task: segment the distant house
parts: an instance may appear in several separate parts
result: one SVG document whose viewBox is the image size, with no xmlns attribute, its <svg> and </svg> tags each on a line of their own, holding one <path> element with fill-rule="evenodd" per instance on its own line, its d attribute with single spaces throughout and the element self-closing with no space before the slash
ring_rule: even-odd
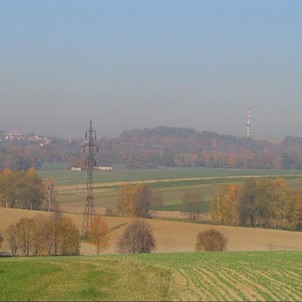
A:
<svg viewBox="0 0 302 302">
<path fill-rule="evenodd" d="M 107 171 L 113 170 L 112 169 L 112 167 L 110 166 L 105 166 L 101 167 L 95 167 L 96 170 Z"/>
<path fill-rule="evenodd" d="M 71 167 L 71 171 L 80 171 L 83 170 L 79 167 Z"/>
</svg>

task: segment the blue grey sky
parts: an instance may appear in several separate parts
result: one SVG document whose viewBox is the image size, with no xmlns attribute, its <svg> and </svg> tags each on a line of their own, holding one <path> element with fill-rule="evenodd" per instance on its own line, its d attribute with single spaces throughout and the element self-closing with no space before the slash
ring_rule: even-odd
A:
<svg viewBox="0 0 302 302">
<path fill-rule="evenodd" d="M 197 130 L 215 131 L 221 134 L 244 135 L 247 109 L 251 109 L 251 136 L 258 138 L 282 138 L 287 135 L 302 136 L 302 1 L 256 0 L 221 1 L 213 0 L 107 0 L 57 0 L 25 0 L 0 0 L 0 130 L 19 130 L 24 133 L 32 131 L 38 134 L 66 137 L 82 137 L 92 118 L 98 136 L 115 137 L 125 129 L 152 127 L 163 125 L 178 127 L 191 127 Z"/>
</svg>

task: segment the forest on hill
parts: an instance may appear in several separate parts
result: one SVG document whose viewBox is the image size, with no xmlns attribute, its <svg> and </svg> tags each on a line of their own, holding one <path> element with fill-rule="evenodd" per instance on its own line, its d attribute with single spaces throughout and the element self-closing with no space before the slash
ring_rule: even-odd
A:
<svg viewBox="0 0 302 302">
<path fill-rule="evenodd" d="M 280 143 L 273 143 L 266 140 L 259 140 L 248 137 L 241 137 L 219 134 L 215 132 L 203 131 L 197 131 L 191 128 L 177 128 L 162 126 L 153 128 L 126 130 L 116 138 L 109 138 L 103 137 L 98 140 L 99 152 L 97 156 L 97 166 L 119 164 L 123 164 L 131 168 L 155 168 L 159 166 L 235 168 L 248 169 L 302 169 L 302 138 L 289 136 L 284 138 Z M 77 139 L 73 140 L 58 138 L 42 139 L 36 136 L 21 136 L 16 139 L 5 139 L 5 132 L 0 130 L 0 169 L 9 168 L 15 170 L 24 170 L 32 167 L 38 168 L 45 162 L 69 162 L 70 166 L 83 167 L 84 160 L 83 147 L 85 143 L 84 139 Z"/>
</svg>

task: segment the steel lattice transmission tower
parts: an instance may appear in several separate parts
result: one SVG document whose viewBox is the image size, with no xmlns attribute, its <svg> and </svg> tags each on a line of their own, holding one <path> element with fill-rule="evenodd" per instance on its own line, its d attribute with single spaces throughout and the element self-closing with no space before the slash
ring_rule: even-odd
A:
<svg viewBox="0 0 302 302">
<path fill-rule="evenodd" d="M 86 153 L 85 166 L 87 173 L 87 191 L 85 207 L 83 221 L 82 232 L 84 236 L 86 235 L 89 230 L 90 226 L 92 220 L 95 215 L 94 198 L 93 175 L 93 170 L 96 163 L 95 155 L 98 151 L 98 147 L 95 143 L 96 137 L 96 132 L 92 126 L 92 122 L 90 119 L 90 125 L 89 129 L 85 132 L 85 136 L 88 141 L 84 146 L 84 152 Z"/>
</svg>

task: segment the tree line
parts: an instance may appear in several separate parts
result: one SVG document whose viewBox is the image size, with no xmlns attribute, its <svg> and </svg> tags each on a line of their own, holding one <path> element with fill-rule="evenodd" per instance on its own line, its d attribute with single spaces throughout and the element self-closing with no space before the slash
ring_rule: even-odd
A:
<svg viewBox="0 0 302 302">
<path fill-rule="evenodd" d="M 302 138 L 287 136 L 282 142 L 274 143 L 264 140 L 257 140 L 250 137 L 238 137 L 230 135 L 220 135 L 215 132 L 199 131 L 189 128 L 177 128 L 160 126 L 152 129 L 136 129 L 124 131 L 119 137 L 110 139 L 104 137 L 98 140 L 99 150 L 97 157 L 97 165 L 123 164 L 131 168 L 154 168 L 160 166 L 195 167 L 210 167 L 251 169 L 255 168 L 266 169 L 302 169 Z M 35 142 L 28 141 L 24 142 L 16 141 L 8 142 L 4 141 L 0 142 L 0 169 L 9 168 L 13 170 L 26 170 L 30 168 L 39 168 L 44 162 L 68 162 L 72 166 L 82 167 L 84 162 L 83 147 L 83 139 L 72 140 L 52 138 L 51 143 L 42 147 Z"/>
<path fill-rule="evenodd" d="M 0 203 L 1 207 L 16 208 L 38 210 L 50 210 L 50 205 L 52 209 L 57 209 L 56 196 L 53 179 L 49 179 L 45 185 L 35 169 L 32 168 L 25 171 L 13 171 L 9 169 L 6 169 L 0 172 Z M 51 205 L 49 204 L 51 200 Z"/>
<path fill-rule="evenodd" d="M 258 179 L 253 178 L 245 180 L 243 184 L 227 184 L 221 187 L 214 195 L 211 205 L 211 214 L 213 220 L 222 224 L 246 226 L 271 227 L 276 228 L 290 227 L 299 229 L 302 225 L 302 192 L 289 189 L 288 184 L 285 179 L 280 177 L 275 179 L 262 178 Z"/>
<path fill-rule="evenodd" d="M 9 226 L 7 230 L 7 238 L 11 253 L 14 256 L 18 255 L 29 256 L 56 255 L 62 255 L 66 256 L 71 255 L 78 255 L 80 250 L 80 233 L 71 219 L 63 216 L 55 212 L 48 220 L 41 216 L 37 216 L 33 218 L 22 218 L 17 222 Z"/>
</svg>

